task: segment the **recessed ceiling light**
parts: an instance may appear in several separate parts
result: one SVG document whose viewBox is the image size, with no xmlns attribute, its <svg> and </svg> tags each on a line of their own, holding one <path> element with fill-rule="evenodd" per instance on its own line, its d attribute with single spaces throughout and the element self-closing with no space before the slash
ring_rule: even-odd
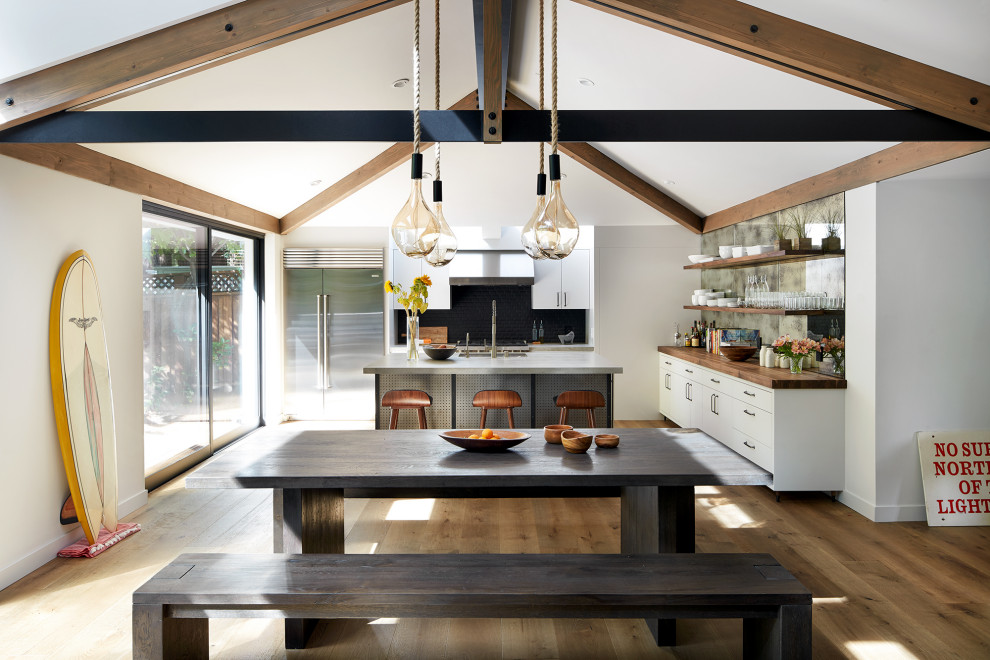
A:
<svg viewBox="0 0 990 660">
<path fill-rule="evenodd" d="M 661 182 L 663 185 L 670 186 L 676 185 L 676 182 L 668 179 L 669 180 L 662 180 Z"/>
<path fill-rule="evenodd" d="M 596 83 L 592 80 L 587 78 L 579 78 L 578 81 L 579 84 L 586 87 L 594 87 Z"/>
<path fill-rule="evenodd" d="M 314 179 L 316 180 L 312 180 L 310 183 L 311 186 L 317 186 L 321 184 L 323 180 L 319 179 Z"/>
<path fill-rule="evenodd" d="M 392 86 L 394 88 L 402 88 L 409 84 L 409 78 L 401 78 L 393 81 Z"/>
</svg>

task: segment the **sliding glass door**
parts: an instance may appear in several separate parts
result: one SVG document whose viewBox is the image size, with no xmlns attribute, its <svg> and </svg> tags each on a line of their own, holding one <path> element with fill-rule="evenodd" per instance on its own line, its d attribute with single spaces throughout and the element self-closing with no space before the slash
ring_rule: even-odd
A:
<svg viewBox="0 0 990 660">
<path fill-rule="evenodd" d="M 210 455 L 214 451 L 260 425 L 261 395 L 260 360 L 260 238 L 219 229 L 202 220 L 173 210 L 146 204 L 143 217 L 144 359 L 145 474 L 147 487 L 152 489 Z"/>
</svg>

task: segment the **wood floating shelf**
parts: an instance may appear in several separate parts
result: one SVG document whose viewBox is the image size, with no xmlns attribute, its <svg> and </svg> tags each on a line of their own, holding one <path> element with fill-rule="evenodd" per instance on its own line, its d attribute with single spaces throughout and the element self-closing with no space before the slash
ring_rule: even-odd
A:
<svg viewBox="0 0 990 660">
<path fill-rule="evenodd" d="M 776 263 L 796 261 L 804 261 L 828 258 L 835 258 L 844 257 L 844 250 L 832 252 L 823 252 L 820 248 L 810 250 L 783 250 L 760 254 L 718 260 L 695 264 L 685 265 L 683 269 L 717 269 L 750 267 L 770 263 Z"/>
<path fill-rule="evenodd" d="M 759 308 L 737 307 L 719 307 L 705 306 L 685 305 L 684 309 L 721 312 L 732 312 L 748 314 L 779 315 L 790 316 L 809 316 L 822 315 L 830 313 L 844 313 L 844 309 L 802 310 L 786 310 L 782 308 Z"/>
</svg>

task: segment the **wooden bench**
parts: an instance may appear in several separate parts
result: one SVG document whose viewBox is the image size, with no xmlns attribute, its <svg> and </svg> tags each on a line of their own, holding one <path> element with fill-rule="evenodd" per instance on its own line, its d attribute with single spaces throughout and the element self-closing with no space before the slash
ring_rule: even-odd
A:
<svg viewBox="0 0 990 660">
<path fill-rule="evenodd" d="M 133 593 L 133 658 L 208 658 L 208 619 L 212 617 L 343 618 L 411 617 L 416 618 L 743 618 L 744 658 L 810 659 L 812 594 L 768 554 L 684 554 L 637 555 L 445 554 L 422 555 L 218 554 L 183 554 Z"/>
</svg>

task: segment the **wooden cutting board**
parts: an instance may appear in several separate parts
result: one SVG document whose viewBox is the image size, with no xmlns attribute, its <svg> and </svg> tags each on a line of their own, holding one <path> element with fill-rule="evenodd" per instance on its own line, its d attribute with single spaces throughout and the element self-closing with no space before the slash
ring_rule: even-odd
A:
<svg viewBox="0 0 990 660">
<path fill-rule="evenodd" d="M 426 343 L 425 340 L 429 339 L 431 344 L 443 344 L 447 343 L 447 334 L 448 328 L 445 326 L 436 326 L 432 327 L 420 326 L 420 339 L 421 343 Z"/>
</svg>

